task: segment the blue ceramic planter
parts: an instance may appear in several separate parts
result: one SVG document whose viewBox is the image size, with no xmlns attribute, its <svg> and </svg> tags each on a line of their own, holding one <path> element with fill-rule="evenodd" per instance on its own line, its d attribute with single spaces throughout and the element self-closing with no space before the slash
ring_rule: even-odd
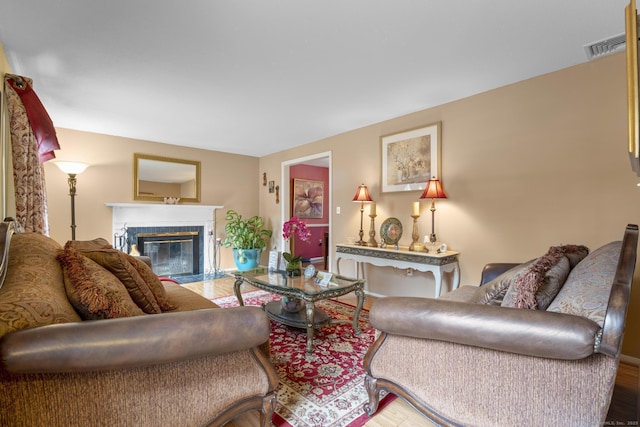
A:
<svg viewBox="0 0 640 427">
<path fill-rule="evenodd" d="M 262 249 L 233 249 L 234 260 L 237 267 L 239 271 L 245 271 L 250 270 L 255 268 L 259 265 L 261 253 Z"/>
</svg>

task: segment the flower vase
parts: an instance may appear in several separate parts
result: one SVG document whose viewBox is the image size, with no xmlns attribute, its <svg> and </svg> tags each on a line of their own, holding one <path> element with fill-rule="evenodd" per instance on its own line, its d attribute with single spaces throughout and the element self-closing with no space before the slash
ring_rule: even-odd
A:
<svg viewBox="0 0 640 427">
<path fill-rule="evenodd" d="M 299 260 L 293 260 L 287 263 L 286 268 L 286 272 L 287 276 L 292 277 L 294 277 L 301 276 L 302 272 L 302 265 L 301 260 L 297 259 Z"/>
<path fill-rule="evenodd" d="M 305 302 L 301 299 L 294 297 L 282 296 L 281 301 L 282 309 L 286 312 L 292 313 L 296 313 L 302 310 L 305 306 Z"/>
</svg>

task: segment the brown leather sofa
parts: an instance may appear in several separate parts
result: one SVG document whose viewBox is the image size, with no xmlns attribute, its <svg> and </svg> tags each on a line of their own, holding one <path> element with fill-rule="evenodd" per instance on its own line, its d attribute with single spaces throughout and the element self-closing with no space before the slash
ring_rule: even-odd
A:
<svg viewBox="0 0 640 427">
<path fill-rule="evenodd" d="M 637 253 L 638 227 L 632 224 L 626 228 L 623 241 L 610 243 L 592 252 L 574 265 L 569 260 L 563 261 L 571 270 L 554 278 L 552 272 L 560 263 L 545 271 L 542 283 L 546 286 L 555 280 L 560 286 L 546 308 L 536 309 L 504 307 L 508 295 L 516 282 L 522 284 L 542 257 L 517 266 L 512 264 L 492 265 L 483 273 L 483 287 L 464 286 L 438 299 L 393 297 L 377 300 L 370 310 L 370 320 L 379 335 L 365 357 L 364 366 L 367 373 L 365 383 L 370 398 L 364 409 L 370 416 L 377 411 L 380 390 L 387 390 L 404 398 L 419 411 L 439 425 L 472 426 L 601 426 L 605 421 L 615 382 Z"/>
<path fill-rule="evenodd" d="M 62 247 L 50 238 L 34 233 L 13 233 L 12 222 L 0 224 L 1 285 L 0 295 L 0 426 L 145 426 L 178 425 L 183 426 L 222 425 L 242 412 L 256 409 L 262 412 L 262 426 L 270 426 L 275 404 L 278 376 L 267 356 L 258 348 L 268 340 L 270 326 L 264 312 L 256 307 L 221 309 L 208 300 L 174 283 L 162 282 L 168 298 L 176 308 L 168 312 L 99 320 L 83 320 L 67 297 L 62 269 L 56 257 Z"/>
</svg>

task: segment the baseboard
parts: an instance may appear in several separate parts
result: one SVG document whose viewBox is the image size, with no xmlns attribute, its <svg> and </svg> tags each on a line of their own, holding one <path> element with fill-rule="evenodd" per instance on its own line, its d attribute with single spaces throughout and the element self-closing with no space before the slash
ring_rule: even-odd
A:
<svg viewBox="0 0 640 427">
<path fill-rule="evenodd" d="M 621 354 L 620 359 L 620 361 L 625 362 L 625 363 L 637 366 L 640 366 L 640 358 L 638 358 Z"/>
</svg>

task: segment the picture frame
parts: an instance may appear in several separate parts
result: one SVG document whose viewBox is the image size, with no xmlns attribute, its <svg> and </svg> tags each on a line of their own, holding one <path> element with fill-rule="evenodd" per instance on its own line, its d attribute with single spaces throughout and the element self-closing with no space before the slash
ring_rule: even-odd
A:
<svg viewBox="0 0 640 427">
<path fill-rule="evenodd" d="M 312 219 L 323 218 L 324 186 L 324 181 L 293 178 L 292 205 L 292 215 L 302 219 Z"/>
<path fill-rule="evenodd" d="M 640 176 L 640 119 L 639 86 L 638 47 L 638 35 L 637 24 L 638 20 L 635 0 L 631 0 L 625 10 L 625 25 L 626 59 L 628 129 L 628 149 L 630 161 L 632 169 L 636 176 Z"/>
<path fill-rule="evenodd" d="M 425 126 L 381 137 L 381 193 L 391 192 L 412 191 L 424 190 L 429 179 L 440 179 L 441 122 L 436 122 Z"/>
<path fill-rule="evenodd" d="M 270 193 L 274 193 L 275 191 L 275 181 L 269 181 L 268 184 L 268 192 Z"/>
</svg>

